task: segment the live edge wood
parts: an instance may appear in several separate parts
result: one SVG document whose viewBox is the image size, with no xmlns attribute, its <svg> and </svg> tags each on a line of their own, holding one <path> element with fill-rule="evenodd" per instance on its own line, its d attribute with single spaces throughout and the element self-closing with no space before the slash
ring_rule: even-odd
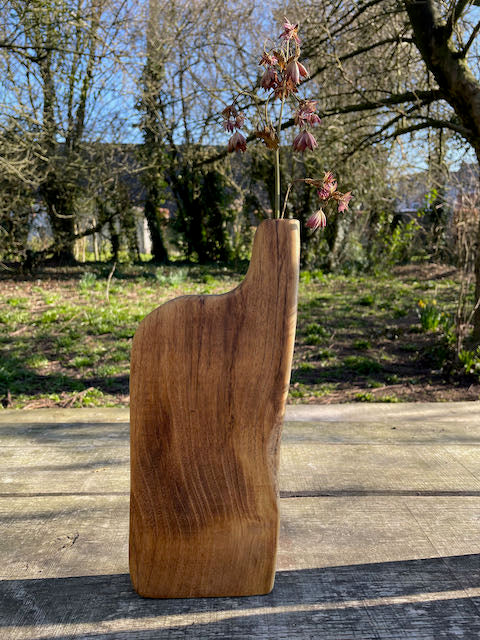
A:
<svg viewBox="0 0 480 640">
<path fill-rule="evenodd" d="M 257 228 L 249 270 L 243 282 L 234 290 L 222 295 L 182 296 L 161 306 L 143 320 L 134 337 L 131 362 L 131 442 L 130 573 L 134 587 L 141 596 L 158 598 L 255 595 L 267 593 L 273 588 L 279 520 L 277 477 L 279 443 L 290 377 L 296 322 L 299 257 L 299 228 L 296 220 L 266 220 Z"/>
</svg>

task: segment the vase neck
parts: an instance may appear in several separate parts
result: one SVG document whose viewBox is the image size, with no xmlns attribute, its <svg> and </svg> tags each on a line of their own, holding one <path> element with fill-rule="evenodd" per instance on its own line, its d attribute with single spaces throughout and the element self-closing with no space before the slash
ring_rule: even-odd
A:
<svg viewBox="0 0 480 640">
<path fill-rule="evenodd" d="M 296 297 L 298 285 L 300 245 L 299 238 L 299 224 L 297 220 L 284 219 L 276 220 L 270 219 L 262 222 L 258 227 L 255 235 L 250 264 L 245 281 L 246 286 L 251 285 L 258 286 L 280 295 L 280 287 L 291 293 Z"/>
</svg>

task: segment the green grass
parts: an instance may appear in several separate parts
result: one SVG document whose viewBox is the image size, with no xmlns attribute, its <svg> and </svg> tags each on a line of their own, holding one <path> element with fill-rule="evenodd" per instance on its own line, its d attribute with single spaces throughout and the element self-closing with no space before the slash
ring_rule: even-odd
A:
<svg viewBox="0 0 480 640">
<path fill-rule="evenodd" d="M 344 358 L 343 363 L 344 366 L 352 371 L 361 375 L 370 375 L 373 373 L 379 373 L 382 369 L 382 365 L 375 361 L 370 358 L 361 356 L 348 356 Z"/>
<path fill-rule="evenodd" d="M 367 339 L 357 339 L 355 340 L 354 340 L 352 345 L 354 349 L 359 350 L 368 350 L 372 346 L 370 341 Z"/>
<path fill-rule="evenodd" d="M 10 393 L 13 407 L 57 406 L 98 406 L 125 405 L 128 401 L 129 362 L 132 338 L 141 319 L 165 301 L 183 294 L 222 293 L 232 289 L 241 281 L 247 265 L 238 270 L 213 266 L 186 265 L 158 267 L 146 263 L 138 266 L 118 266 L 110 283 L 108 302 L 106 292 L 110 265 L 89 264 L 87 272 L 81 267 L 43 272 L 33 279 L 3 278 L 0 284 L 0 400 Z M 393 402 L 403 398 L 401 386 L 419 386 L 433 382 L 447 355 L 447 348 L 438 333 L 422 331 L 418 315 L 418 300 L 435 297 L 437 308 L 446 315 L 453 314 L 458 286 L 453 280 L 436 279 L 434 284 L 422 278 L 409 279 L 387 274 L 383 277 L 332 275 L 315 271 L 301 273 L 299 289 L 298 324 L 289 401 L 294 402 L 318 402 L 333 397 L 343 400 Z"/>
</svg>

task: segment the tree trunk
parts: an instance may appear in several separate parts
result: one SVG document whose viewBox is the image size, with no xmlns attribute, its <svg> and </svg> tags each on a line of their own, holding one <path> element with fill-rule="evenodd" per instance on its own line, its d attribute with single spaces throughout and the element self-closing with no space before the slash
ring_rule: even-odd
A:
<svg viewBox="0 0 480 640">
<path fill-rule="evenodd" d="M 110 238 L 112 250 L 112 262 L 119 262 L 120 240 L 120 236 L 116 228 L 115 223 L 112 219 L 109 224 L 110 230 Z"/>
<path fill-rule="evenodd" d="M 163 239 L 157 214 L 157 210 L 159 197 L 158 190 L 153 182 L 147 185 L 147 192 L 145 200 L 144 211 L 148 226 L 152 244 L 152 250 L 153 262 L 161 264 L 167 264 L 169 260 L 167 251 Z"/>
<path fill-rule="evenodd" d="M 44 200 L 51 225 L 54 238 L 54 260 L 61 264 L 75 263 L 75 222 L 73 197 L 71 191 L 67 185 L 63 185 L 57 173 L 48 176 L 40 191 Z"/>
<path fill-rule="evenodd" d="M 433 75 L 446 100 L 454 110 L 462 125 L 462 134 L 472 146 L 480 164 L 480 83 L 469 68 L 466 58 L 466 52 L 457 50 L 453 40 L 454 24 L 441 20 L 433 0 L 403 0 L 413 30 L 415 43 L 428 69 Z M 479 301 L 480 293 L 480 227 L 479 225 L 475 265 L 475 305 Z M 476 342 L 480 344 L 480 304 L 474 314 L 474 325 L 473 336 Z"/>
</svg>

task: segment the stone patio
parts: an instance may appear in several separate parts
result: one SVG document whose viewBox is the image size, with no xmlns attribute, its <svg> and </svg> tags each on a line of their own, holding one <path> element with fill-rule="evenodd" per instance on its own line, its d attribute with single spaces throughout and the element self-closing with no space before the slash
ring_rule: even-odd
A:
<svg viewBox="0 0 480 640">
<path fill-rule="evenodd" d="M 411 640 L 480 639 L 480 402 L 466 403 L 292 406 L 287 409 L 281 456 L 281 529 L 276 586 L 271 594 L 260 597 L 183 600 L 142 600 L 131 588 L 128 573 L 128 410 L 112 409 L 0 411 L 0 640 L 89 638 L 114 640 L 184 639 L 230 639 Z"/>
</svg>

